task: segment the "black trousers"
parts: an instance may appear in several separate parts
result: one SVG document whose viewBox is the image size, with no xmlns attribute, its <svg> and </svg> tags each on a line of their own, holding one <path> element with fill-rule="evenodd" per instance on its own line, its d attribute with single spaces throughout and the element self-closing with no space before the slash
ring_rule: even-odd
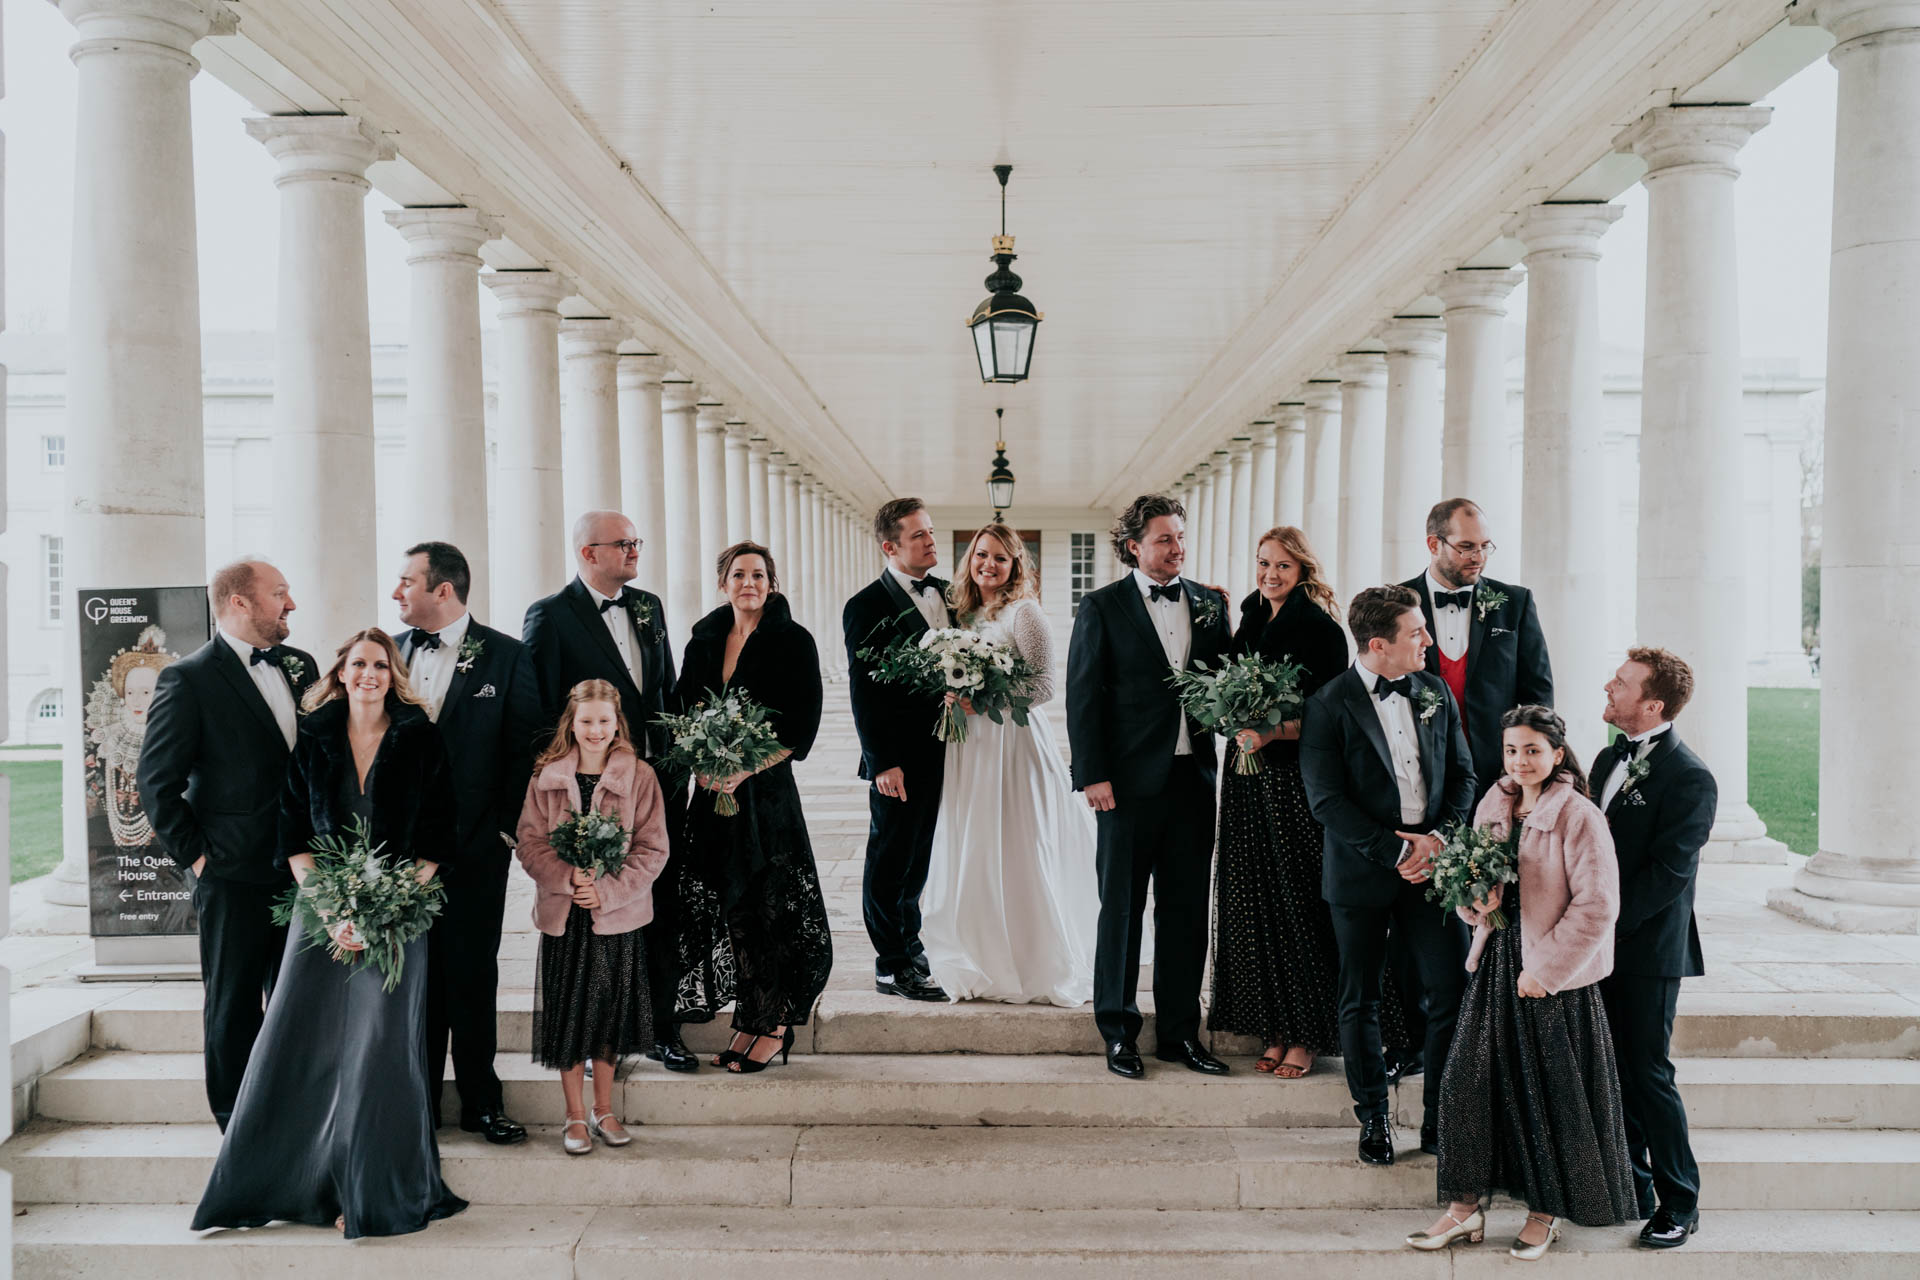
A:
<svg viewBox="0 0 1920 1280">
<path fill-rule="evenodd" d="M 1388 1113 L 1388 1089 L 1380 1035 L 1378 1011 L 1389 930 L 1405 938 L 1411 969 L 1418 975 L 1426 1016 L 1423 1110 L 1426 1122 L 1434 1121 L 1446 1056 L 1452 1039 L 1466 977 L 1464 965 L 1469 935 L 1458 917 L 1425 900 L 1426 885 L 1401 884 L 1392 902 L 1381 906 L 1329 904 L 1339 955 L 1339 1024 L 1341 1051 L 1357 1117 L 1364 1119 Z"/>
<path fill-rule="evenodd" d="M 1641 1216 L 1649 1218 L 1659 1205 L 1684 1218 L 1698 1210 L 1699 1170 L 1690 1146 L 1685 1107 L 1677 1089 L 1669 1049 L 1681 979 L 1614 974 L 1600 981 L 1600 990 L 1612 1033 L 1620 1075 L 1625 1127 Z"/>
<path fill-rule="evenodd" d="M 1152 885 L 1156 947 L 1153 980 L 1158 1042 L 1164 1046 L 1200 1037 L 1199 997 L 1207 955 L 1211 873 L 1215 831 L 1215 793 L 1196 759 L 1176 756 L 1165 790 L 1153 797 L 1119 801 L 1114 809 L 1097 813 L 1097 871 L 1100 900 L 1094 968 L 1095 1017 L 1103 1042 L 1135 1043 L 1142 1026 L 1137 997 L 1144 908 Z"/>
<path fill-rule="evenodd" d="M 428 935 L 427 1035 L 431 1108 L 438 1125 L 450 1041 L 462 1115 L 477 1116 L 502 1110 L 502 1087 L 496 1072 L 498 959 L 511 854 L 502 845 L 498 854 L 469 852 L 469 860 L 443 871 L 447 897 L 444 909 Z"/>
<path fill-rule="evenodd" d="M 195 879 L 192 896 L 199 922 L 198 940 L 204 993 L 203 1026 L 206 1090 L 209 1106 L 223 1133 L 227 1127 L 256 1037 L 262 1025 L 266 1003 L 278 978 L 289 929 L 272 924 L 272 905 L 287 887 L 284 883 L 259 884 L 204 876 Z"/>
<path fill-rule="evenodd" d="M 937 758 L 931 765 L 908 769 L 905 774 L 906 800 L 883 797 L 876 788 L 869 787 L 870 828 L 863 873 L 863 918 L 876 955 L 875 975 L 888 976 L 912 968 L 925 969 L 920 898 L 926 883 L 943 782 L 943 761 Z"/>
<path fill-rule="evenodd" d="M 664 812 L 670 839 L 670 855 L 666 866 L 650 887 L 654 919 L 643 928 L 642 938 L 647 954 L 648 978 L 656 1042 L 663 1043 L 679 1038 L 677 1004 L 682 971 L 679 956 L 680 874 L 687 857 L 686 818 L 690 795 L 683 779 L 679 786 L 665 780 L 671 776 L 655 768 L 662 778 Z"/>
</svg>

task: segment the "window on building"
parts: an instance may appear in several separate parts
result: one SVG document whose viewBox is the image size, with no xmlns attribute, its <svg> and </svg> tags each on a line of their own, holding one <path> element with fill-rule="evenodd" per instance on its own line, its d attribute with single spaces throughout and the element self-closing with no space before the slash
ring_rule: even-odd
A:
<svg viewBox="0 0 1920 1280">
<path fill-rule="evenodd" d="M 45 588 L 45 610 L 44 621 L 51 624 L 60 622 L 62 618 L 62 600 L 64 588 L 64 562 L 63 537 L 48 535 L 41 538 L 43 572 Z"/>
<path fill-rule="evenodd" d="M 63 716 L 63 692 L 59 689 L 49 689 L 42 692 L 35 700 L 33 711 L 34 719 L 43 724 L 60 721 Z"/>
<path fill-rule="evenodd" d="M 64 469 L 66 461 L 66 437 L 62 434 L 50 434 L 42 437 L 44 469 L 50 471 L 60 471 Z"/>
<path fill-rule="evenodd" d="M 1082 598 L 1094 589 L 1096 542 L 1096 534 L 1089 532 L 1073 532 L 1070 536 L 1070 610 L 1075 614 Z"/>
</svg>

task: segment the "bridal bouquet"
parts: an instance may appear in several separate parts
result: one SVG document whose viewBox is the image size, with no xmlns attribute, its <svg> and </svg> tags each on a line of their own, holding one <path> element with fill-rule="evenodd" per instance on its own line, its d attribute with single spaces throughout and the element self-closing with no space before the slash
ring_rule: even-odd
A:
<svg viewBox="0 0 1920 1280">
<path fill-rule="evenodd" d="M 609 814 L 593 810 L 573 814 L 556 826 L 549 834 L 549 842 L 556 856 L 566 865 L 587 870 L 598 876 L 617 874 L 624 865 L 630 845 L 630 831 Z"/>
<path fill-rule="evenodd" d="M 672 749 L 661 758 L 660 765 L 675 772 L 721 780 L 736 773 L 756 771 L 784 750 L 775 736 L 767 708 L 741 693 L 711 694 L 683 715 L 663 714 L 653 720 L 672 738 Z M 715 812 L 723 817 L 738 814 L 738 802 L 733 795 L 715 790 Z"/>
<path fill-rule="evenodd" d="M 965 743 L 967 735 L 967 712 L 959 703 L 965 698 L 974 711 L 1001 725 L 1009 715 L 1017 726 L 1026 727 L 1031 700 L 1027 691 L 1036 672 L 1012 646 L 963 628 L 940 628 L 912 637 L 902 637 L 882 650 L 862 650 L 859 657 L 874 663 L 873 678 L 879 682 L 900 684 L 927 695 L 957 695 L 942 708 L 933 733 L 941 742 Z"/>
<path fill-rule="evenodd" d="M 1496 887 L 1518 880 L 1518 826 L 1507 836 L 1498 835 L 1488 826 L 1477 827 L 1462 821 L 1444 831 L 1441 848 L 1433 860 L 1427 898 L 1449 911 L 1462 907 L 1471 908 L 1488 897 Z M 1493 929 L 1505 928 L 1508 922 L 1503 912 L 1496 907 L 1485 919 Z"/>
<path fill-rule="evenodd" d="M 335 834 L 314 837 L 310 850 L 315 865 L 303 883 L 290 887 L 272 909 L 275 924 L 300 926 L 310 945 L 327 944 L 332 958 L 348 966 L 367 963 L 384 975 L 383 990 L 393 992 L 401 981 L 407 944 L 426 933 L 445 905 L 445 885 L 437 875 L 422 884 L 414 859 L 382 856 L 383 844 L 373 845 L 367 824 L 356 817 L 343 836 Z M 344 920 L 350 925 L 365 950 L 354 952 L 334 942 L 330 930 Z"/>
<path fill-rule="evenodd" d="M 1265 733 L 1301 715 L 1305 699 L 1299 686 L 1304 667 L 1287 661 L 1269 661 L 1256 653 L 1227 658 L 1211 671 L 1203 660 L 1194 662 L 1192 671 L 1173 671 L 1169 678 L 1185 713 L 1206 729 L 1234 733 L 1247 728 Z M 1257 774 L 1263 768 L 1259 752 L 1239 751 L 1236 756 L 1235 771 L 1243 775 Z"/>
</svg>

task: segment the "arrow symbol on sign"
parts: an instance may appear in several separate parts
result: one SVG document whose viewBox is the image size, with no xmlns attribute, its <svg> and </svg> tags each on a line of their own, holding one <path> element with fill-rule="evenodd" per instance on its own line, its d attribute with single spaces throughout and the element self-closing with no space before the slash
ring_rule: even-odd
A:
<svg viewBox="0 0 1920 1280">
<path fill-rule="evenodd" d="M 131 896 L 130 892 L 124 890 L 119 893 L 119 899 L 124 902 Z"/>
</svg>

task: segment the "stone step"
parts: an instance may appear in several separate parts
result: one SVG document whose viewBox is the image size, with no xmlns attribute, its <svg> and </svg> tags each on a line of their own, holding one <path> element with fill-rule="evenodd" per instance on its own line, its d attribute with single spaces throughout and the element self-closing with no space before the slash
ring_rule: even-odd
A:
<svg viewBox="0 0 1920 1280">
<path fill-rule="evenodd" d="M 514 1205 L 861 1207 L 875 1204 L 1063 1209 L 1393 1208 L 1425 1204 L 1433 1193 L 1434 1161 L 1413 1149 L 1388 1170 L 1359 1165 L 1350 1129 L 1027 1128 L 839 1126 L 642 1126 L 626 1149 L 597 1148 L 591 1159 L 566 1156 L 556 1126 L 538 1126 L 523 1146 L 502 1149 L 452 1129 L 441 1133 L 442 1167 L 450 1187 L 477 1205 Z M 1920 1204 L 1920 1132 L 1701 1130 L 1695 1140 L 1706 1209 L 1904 1210 Z M 41 1121 L 0 1148 L 0 1166 L 12 1173 L 16 1203 L 170 1203 L 208 1179 L 222 1137 L 212 1124 L 64 1125 Z"/>
<path fill-rule="evenodd" d="M 1343 1078 L 1330 1062 L 1302 1081 L 1283 1081 L 1255 1073 L 1248 1058 L 1235 1059 L 1228 1077 L 1206 1077 L 1151 1061 L 1147 1081 L 1126 1081 L 1107 1073 L 1097 1055 L 805 1055 L 749 1079 L 704 1067 L 698 1073 L 680 1076 L 643 1061 L 615 1089 L 615 1104 L 624 1118 L 659 1125 L 780 1125 L 799 1119 L 827 1125 L 926 1125 L 1244 1127 L 1348 1127 L 1353 1124 Z M 1698 1128 L 1920 1129 L 1920 1062 L 1878 1059 L 1689 1059 L 1679 1069 L 1691 1123 Z M 51 1119 L 90 1123 L 200 1123 L 206 1119 L 201 1060 L 198 1054 L 99 1052 L 61 1067 L 38 1081 L 34 1113 Z M 527 1123 L 559 1124 L 565 1117 L 555 1075 L 520 1058 L 503 1056 L 499 1062 L 509 1112 Z M 1417 1078 L 1394 1091 L 1397 1124 L 1418 1123 L 1421 1083 Z"/>
<path fill-rule="evenodd" d="M 14 1261 L 21 1280 L 138 1274 L 145 1280 L 208 1280 L 212 1276 L 352 1276 L 357 1280 L 556 1280 L 701 1280 L 763 1272 L 787 1280 L 894 1280 L 906 1276 L 982 1278 L 1103 1276 L 1117 1280 L 1199 1280 L 1286 1273 L 1345 1278 L 1402 1277 L 1414 1270 L 1465 1278 L 1514 1274 L 1504 1244 L 1522 1223 L 1519 1207 L 1496 1207 L 1487 1244 L 1457 1247 L 1446 1258 L 1416 1259 L 1401 1241 L 1430 1216 L 1425 1210 L 1045 1211 L 1026 1209 L 882 1209 L 478 1207 L 410 1236 L 356 1241 L 349 1256 L 331 1229 L 288 1226 L 197 1235 L 188 1230 L 191 1205 L 39 1206 L 14 1219 Z M 1920 1213 L 1727 1212 L 1714 1214 L 1678 1259 L 1636 1247 L 1634 1226 L 1568 1230 L 1552 1252 L 1556 1273 L 1667 1280 L 1876 1280 L 1920 1271 Z"/>
</svg>

